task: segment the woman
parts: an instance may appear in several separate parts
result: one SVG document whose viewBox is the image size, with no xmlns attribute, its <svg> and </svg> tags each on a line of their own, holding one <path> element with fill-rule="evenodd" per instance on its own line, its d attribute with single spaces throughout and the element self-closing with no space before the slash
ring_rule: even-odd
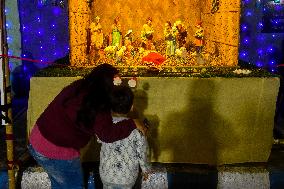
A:
<svg viewBox="0 0 284 189">
<path fill-rule="evenodd" d="M 145 132 L 141 124 L 130 119 L 122 123 L 117 124 L 113 126 L 110 110 L 110 95 L 113 88 L 113 78 L 119 71 L 109 64 L 103 64 L 98 66 L 86 77 L 72 83 L 63 89 L 54 99 L 44 111 L 38 119 L 31 133 L 29 140 L 30 143 L 28 147 L 31 154 L 35 159 L 46 171 L 51 181 L 52 189 L 59 188 L 65 188 L 80 189 L 84 188 L 83 175 L 80 159 L 80 149 L 86 145 L 92 136 L 97 135 L 103 142 L 113 142 L 125 138 L 138 126 Z"/>
</svg>

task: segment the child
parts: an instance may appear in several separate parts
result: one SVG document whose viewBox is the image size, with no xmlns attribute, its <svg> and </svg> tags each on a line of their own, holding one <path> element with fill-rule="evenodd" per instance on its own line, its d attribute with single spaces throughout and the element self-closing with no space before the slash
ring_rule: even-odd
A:
<svg viewBox="0 0 284 189">
<path fill-rule="evenodd" d="M 106 143 L 99 140 L 100 143 L 102 143 L 100 154 L 100 163 L 99 170 L 101 179 L 103 183 L 104 189 L 112 189 L 116 188 L 123 189 L 131 189 L 134 185 L 138 176 L 139 170 L 139 164 L 141 168 L 143 173 L 144 179 L 147 179 L 147 173 L 150 167 L 147 163 L 147 148 L 148 148 L 146 139 L 140 131 L 135 128 L 128 137 L 124 139 L 111 143 Z M 113 122 L 116 123 L 121 121 L 127 119 L 127 114 L 132 108 L 134 95 L 130 88 L 125 86 L 115 86 L 111 98 L 112 112 Z"/>
</svg>

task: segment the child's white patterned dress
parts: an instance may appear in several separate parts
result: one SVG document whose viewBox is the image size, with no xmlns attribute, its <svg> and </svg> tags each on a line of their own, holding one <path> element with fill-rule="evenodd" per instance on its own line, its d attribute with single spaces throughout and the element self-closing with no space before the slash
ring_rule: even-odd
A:
<svg viewBox="0 0 284 189">
<path fill-rule="evenodd" d="M 105 186 L 107 185 L 112 186 L 116 186 L 118 185 L 124 188 L 130 188 L 134 185 L 139 173 L 139 164 L 143 172 L 147 172 L 150 168 L 148 161 L 147 155 L 148 145 L 145 137 L 138 129 L 134 129 L 128 137 L 124 139 L 111 143 L 105 143 L 99 140 L 98 142 L 102 143 L 100 154 L 100 165 L 99 170 L 101 179 Z M 113 122 L 116 123 L 123 120 L 128 118 L 122 117 L 113 117 Z"/>
</svg>

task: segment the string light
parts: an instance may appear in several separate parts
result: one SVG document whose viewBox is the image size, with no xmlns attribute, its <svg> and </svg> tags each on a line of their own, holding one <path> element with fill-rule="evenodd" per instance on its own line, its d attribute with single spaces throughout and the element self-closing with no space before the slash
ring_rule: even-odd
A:
<svg viewBox="0 0 284 189">
<path fill-rule="evenodd" d="M 256 65 L 258 67 L 262 67 L 263 65 L 263 63 L 261 62 L 257 62 Z"/>
<path fill-rule="evenodd" d="M 263 16 L 268 13 L 273 15 L 275 13 L 283 15 L 284 5 L 276 4 L 271 5 L 269 2 L 269 6 L 265 4 L 268 1 L 256 0 L 242 0 L 243 5 L 242 10 L 242 15 L 240 35 L 240 49 L 239 58 L 244 61 L 251 62 L 258 67 L 264 67 L 269 68 L 270 71 L 274 70 L 275 66 L 279 63 L 282 50 L 282 53 L 284 49 L 282 49 L 281 44 L 277 44 L 277 41 L 281 41 L 284 35 L 280 33 L 276 35 L 276 34 L 270 31 L 272 27 L 273 28 L 281 27 L 282 22 L 276 16 L 276 19 L 269 16 L 272 25 L 265 32 L 269 32 L 271 33 L 264 33 L 264 28 L 267 29 L 267 21 L 263 20 Z M 251 17 L 255 18 L 252 21 Z M 254 48 L 259 47 L 261 48 Z"/>
<path fill-rule="evenodd" d="M 46 0 L 39 0 L 37 5 L 31 1 L 18 1 L 19 5 L 19 10 L 21 22 L 22 38 L 23 43 L 22 48 L 24 52 L 27 51 L 31 53 L 35 59 L 50 61 L 55 60 L 64 56 L 69 52 L 68 10 L 66 5 L 64 8 L 48 4 Z M 262 19 L 263 13 L 269 11 L 267 7 L 263 6 L 264 1 L 260 0 L 242 0 L 243 5 L 242 10 L 242 15 L 240 49 L 239 57 L 247 61 L 259 66 L 275 65 L 278 62 L 271 55 L 276 52 L 274 48 L 279 48 L 277 47 L 271 47 L 271 42 L 280 40 L 283 38 L 283 34 L 274 35 L 276 33 L 261 33 L 265 25 Z M 275 11 L 280 11 L 280 12 L 284 10 L 284 6 L 279 4 L 274 5 Z M 281 24 L 279 20 L 274 20 L 273 24 L 276 26 Z M 12 28 L 13 26 L 11 23 L 7 22 L 6 28 Z M 260 9 L 255 8 L 255 3 L 261 4 Z M 5 10 L 6 15 L 10 12 L 7 8 Z M 259 56 L 261 56 L 261 61 L 259 61 Z M 41 40 L 41 44 L 37 42 Z M 262 48 L 256 48 L 256 46 L 260 47 Z M 273 2 L 277 3 L 277 0 Z M 35 20 L 31 20 L 32 17 Z"/>
<path fill-rule="evenodd" d="M 56 6 L 52 4 L 53 0 L 38 0 L 38 3 L 36 4 L 32 1 L 18 1 L 19 7 L 19 11 L 21 24 L 22 42 L 22 56 L 24 55 L 28 58 L 36 59 L 42 62 L 51 62 L 62 57 L 70 52 L 64 46 L 69 46 L 68 16 L 68 11 L 67 6 L 63 7 Z M 28 55 L 24 52 L 29 52 L 29 55 Z M 46 65 L 39 65 L 40 67 Z"/>
</svg>

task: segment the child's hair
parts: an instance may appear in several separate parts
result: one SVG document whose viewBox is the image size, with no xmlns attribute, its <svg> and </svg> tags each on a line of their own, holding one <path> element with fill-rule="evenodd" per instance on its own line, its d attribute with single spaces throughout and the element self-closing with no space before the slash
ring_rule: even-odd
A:
<svg viewBox="0 0 284 189">
<path fill-rule="evenodd" d="M 133 104 L 134 95 L 130 87 L 126 86 L 114 86 L 113 93 L 112 91 L 111 98 L 111 108 L 113 112 L 121 114 L 126 114 L 130 111 Z"/>
</svg>

